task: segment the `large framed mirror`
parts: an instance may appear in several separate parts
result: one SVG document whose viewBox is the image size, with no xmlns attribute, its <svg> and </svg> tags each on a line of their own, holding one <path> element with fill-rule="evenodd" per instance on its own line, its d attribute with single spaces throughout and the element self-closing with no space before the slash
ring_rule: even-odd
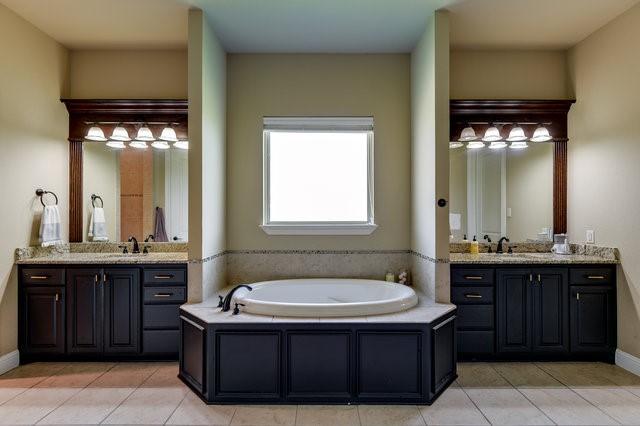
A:
<svg viewBox="0 0 640 426">
<path fill-rule="evenodd" d="M 63 100 L 70 114 L 70 227 L 69 242 L 123 242 L 134 236 L 139 241 L 147 240 L 159 242 L 186 242 L 188 238 L 188 163 L 187 100 Z"/>
</svg>

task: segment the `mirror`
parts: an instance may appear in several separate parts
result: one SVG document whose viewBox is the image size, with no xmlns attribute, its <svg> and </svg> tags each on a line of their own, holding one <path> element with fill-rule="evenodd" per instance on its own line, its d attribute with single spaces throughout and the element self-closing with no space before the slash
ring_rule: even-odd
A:
<svg viewBox="0 0 640 426">
<path fill-rule="evenodd" d="M 164 150 L 152 148 L 138 149 L 128 146 L 123 149 L 113 149 L 100 142 L 84 142 L 83 147 L 83 241 L 88 242 L 108 241 L 115 242 L 126 241 L 131 235 L 141 242 L 152 234 L 157 242 L 171 241 L 184 242 L 188 241 L 188 151 L 173 147 Z M 103 214 L 98 210 L 101 206 Z"/>
<path fill-rule="evenodd" d="M 539 241 L 549 241 L 553 231 L 553 172 L 554 168 L 553 151 L 553 143 L 529 143 L 527 149 L 491 149 L 487 147 L 478 149 L 467 149 L 463 147 L 450 150 L 450 224 L 452 241 L 461 241 L 466 234 L 470 242 L 475 234 L 481 243 L 485 234 L 495 242 L 502 236 L 508 236 L 512 242 Z"/>
</svg>

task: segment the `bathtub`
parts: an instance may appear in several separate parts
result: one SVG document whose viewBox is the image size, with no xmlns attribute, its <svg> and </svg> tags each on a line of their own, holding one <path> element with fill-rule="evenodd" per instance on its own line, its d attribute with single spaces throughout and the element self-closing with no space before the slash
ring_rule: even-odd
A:
<svg viewBox="0 0 640 426">
<path fill-rule="evenodd" d="M 397 312 L 411 308 L 418 303 L 418 298 L 413 289 L 404 285 L 375 280 L 353 279 L 332 279 L 296 279 L 268 281 L 251 284 L 252 291 L 243 288 L 236 291 L 233 303 L 244 304 L 240 311 L 254 314 L 291 317 L 342 317 L 376 315 Z"/>
</svg>

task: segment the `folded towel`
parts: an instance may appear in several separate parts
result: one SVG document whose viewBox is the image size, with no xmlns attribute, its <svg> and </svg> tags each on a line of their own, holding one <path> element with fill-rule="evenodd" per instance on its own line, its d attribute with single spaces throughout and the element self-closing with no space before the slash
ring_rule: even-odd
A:
<svg viewBox="0 0 640 426">
<path fill-rule="evenodd" d="M 162 208 L 156 206 L 155 215 L 155 224 L 154 241 L 159 242 L 168 242 L 168 238 L 166 230 L 165 221 L 165 216 Z"/>
<path fill-rule="evenodd" d="M 43 210 L 39 234 L 39 239 L 43 247 L 44 246 L 49 246 L 63 243 L 62 242 L 61 237 L 61 226 L 60 213 L 57 205 L 46 205 Z"/>
<path fill-rule="evenodd" d="M 101 207 L 94 207 L 91 215 L 89 227 L 89 231 L 88 236 L 94 241 L 104 242 L 108 240 L 106 229 L 106 223 L 104 209 Z"/>
</svg>

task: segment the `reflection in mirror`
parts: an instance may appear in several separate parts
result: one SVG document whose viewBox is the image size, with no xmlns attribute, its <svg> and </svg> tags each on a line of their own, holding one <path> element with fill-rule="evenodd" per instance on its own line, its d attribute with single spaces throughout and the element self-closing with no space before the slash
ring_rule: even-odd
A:
<svg viewBox="0 0 640 426">
<path fill-rule="evenodd" d="M 162 150 L 149 148 L 139 149 L 128 147 L 124 149 L 113 149 L 100 142 L 85 142 L 83 146 L 83 219 L 84 241 L 127 241 L 131 235 L 142 242 L 152 234 L 156 242 L 171 241 L 185 242 L 188 238 L 188 150 L 174 148 Z M 103 203 L 98 199 L 92 200 L 92 195 L 99 196 Z"/>
<path fill-rule="evenodd" d="M 491 149 L 487 148 L 475 149 L 458 148 L 449 150 L 450 154 L 450 227 L 453 241 L 461 241 L 466 234 L 470 241 L 475 235 L 480 242 L 486 234 L 495 242 L 502 236 L 508 236 L 512 242 L 537 241 L 546 241 L 550 239 L 553 227 L 553 143 L 529 143 L 527 149 Z"/>
</svg>

